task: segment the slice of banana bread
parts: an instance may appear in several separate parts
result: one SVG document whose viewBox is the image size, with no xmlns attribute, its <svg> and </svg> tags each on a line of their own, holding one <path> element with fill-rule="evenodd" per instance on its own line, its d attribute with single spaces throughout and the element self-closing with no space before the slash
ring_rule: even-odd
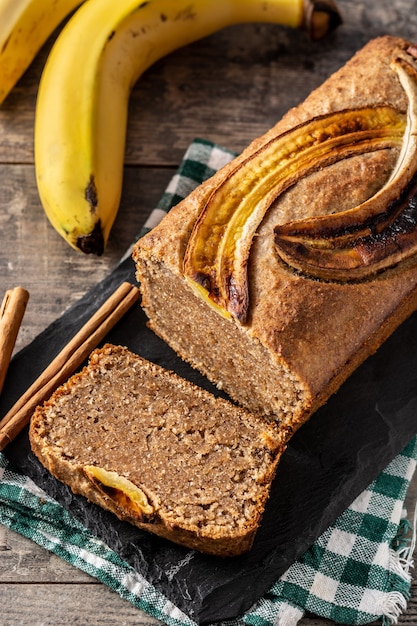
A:
<svg viewBox="0 0 417 626">
<path fill-rule="evenodd" d="M 199 388 L 168 371 L 143 359 L 125 348 L 108 344 L 92 353 L 88 365 L 57 390 L 52 397 L 35 411 L 30 424 L 30 440 L 33 451 L 42 463 L 56 478 L 70 486 L 72 490 L 138 527 L 188 547 L 220 556 L 237 555 L 250 549 L 260 522 L 277 464 L 285 446 L 283 438 L 267 423 L 238 407 Z"/>
<path fill-rule="evenodd" d="M 383 37 L 373 40 L 262 137 L 252 142 L 247 149 L 172 209 L 157 227 L 136 243 L 133 253 L 149 326 L 183 358 L 231 396 L 238 403 L 294 431 L 332 394 L 360 363 L 370 355 L 417 306 L 417 176 L 416 172 L 417 84 L 417 46 L 396 37 Z"/>
</svg>

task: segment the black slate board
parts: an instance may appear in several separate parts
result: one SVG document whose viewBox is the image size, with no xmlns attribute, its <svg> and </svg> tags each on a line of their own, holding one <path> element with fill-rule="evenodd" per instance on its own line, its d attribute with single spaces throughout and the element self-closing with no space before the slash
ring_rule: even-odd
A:
<svg viewBox="0 0 417 626">
<path fill-rule="evenodd" d="M 280 463 L 262 525 L 249 555 L 232 559 L 216 558 L 189 551 L 118 521 L 114 516 L 89 503 L 82 497 L 76 497 L 42 468 L 30 451 L 27 432 L 23 432 L 5 451 L 9 460 L 67 508 L 191 618 L 202 624 L 229 619 L 247 610 L 302 553 L 406 445 L 417 432 L 417 313 L 401 326 L 376 354 L 367 360 L 329 401 L 293 438 Z M 127 258 L 112 274 L 67 311 L 12 360 L 0 402 L 0 416 L 4 414 L 74 334 L 119 284 L 125 280 L 135 283 L 133 261 Z M 105 340 L 125 345 L 146 358 L 173 370 L 217 394 L 217 390 L 182 361 L 146 327 L 146 318 L 140 307 L 136 305 L 109 334 Z"/>
</svg>

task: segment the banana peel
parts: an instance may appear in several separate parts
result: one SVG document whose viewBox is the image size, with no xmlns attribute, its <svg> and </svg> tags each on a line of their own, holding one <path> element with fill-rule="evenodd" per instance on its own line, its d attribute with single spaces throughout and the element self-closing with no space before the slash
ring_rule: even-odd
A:
<svg viewBox="0 0 417 626">
<path fill-rule="evenodd" d="M 32 62 L 48 38 L 65 18 L 69 16 L 85 0 L 56 0 L 52 2 L 48 0 L 1 0 L 0 5 L 0 106 Z"/>
<path fill-rule="evenodd" d="M 174 3 L 163 0 L 150 0 L 146 2 L 134 0 L 88 0 L 78 9 L 59 35 L 48 57 L 40 82 L 35 117 L 35 168 L 39 196 L 46 215 L 54 228 L 73 248 L 87 254 L 103 255 L 120 204 L 123 176 L 123 166 L 129 95 L 133 85 L 144 71 L 166 54 L 233 24 L 259 22 L 281 24 L 289 27 L 308 30 L 312 37 L 319 39 L 340 23 L 340 14 L 332 0 L 235 0 L 179 0 Z"/>
</svg>

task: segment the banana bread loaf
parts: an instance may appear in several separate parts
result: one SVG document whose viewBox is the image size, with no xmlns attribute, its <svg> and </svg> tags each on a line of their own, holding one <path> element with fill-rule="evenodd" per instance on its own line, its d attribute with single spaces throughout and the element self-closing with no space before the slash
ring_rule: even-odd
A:
<svg viewBox="0 0 417 626">
<path fill-rule="evenodd" d="M 283 438 L 267 423 L 244 410 L 195 386 L 172 373 L 139 357 L 125 348 L 108 344 L 92 353 L 88 365 L 57 390 L 43 406 L 38 407 L 31 420 L 30 439 L 32 449 L 43 465 L 59 480 L 69 485 L 74 492 L 111 511 L 117 516 L 143 529 L 188 547 L 220 556 L 237 555 L 250 549 L 260 522 L 277 464 L 284 448 Z"/>
<path fill-rule="evenodd" d="M 242 406 L 267 417 L 289 433 L 294 432 L 391 333 L 417 306 L 416 234 L 417 230 L 417 104 L 417 47 L 408 41 L 386 36 L 371 41 L 297 107 L 289 111 L 267 134 L 252 142 L 242 154 L 210 178 L 167 214 L 159 225 L 135 244 L 133 256 L 150 327 L 186 360 Z"/>
</svg>

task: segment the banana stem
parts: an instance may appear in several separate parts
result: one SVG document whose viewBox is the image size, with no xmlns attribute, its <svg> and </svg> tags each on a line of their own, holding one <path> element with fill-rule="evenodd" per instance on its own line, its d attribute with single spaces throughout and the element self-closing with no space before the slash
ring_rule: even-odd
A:
<svg viewBox="0 0 417 626">
<path fill-rule="evenodd" d="M 318 40 L 323 38 L 342 23 L 342 16 L 336 4 L 333 0 L 304 0 L 304 22 L 303 27 L 308 33 L 312 40 Z"/>
</svg>

